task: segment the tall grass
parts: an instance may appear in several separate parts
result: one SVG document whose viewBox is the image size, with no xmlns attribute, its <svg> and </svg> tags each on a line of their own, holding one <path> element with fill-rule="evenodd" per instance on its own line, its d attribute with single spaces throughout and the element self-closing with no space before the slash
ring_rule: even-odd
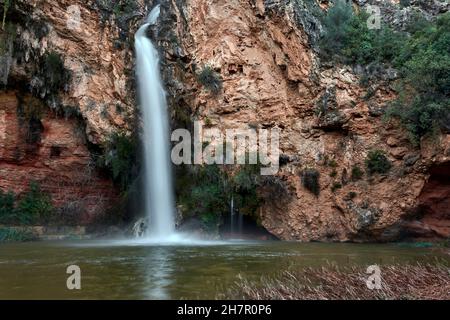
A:
<svg viewBox="0 0 450 320">
<path fill-rule="evenodd" d="M 365 269 L 360 267 L 350 267 L 341 269 L 331 266 L 318 269 L 309 268 L 299 271 L 290 272 L 286 271 L 273 278 L 263 278 L 258 283 L 242 279 L 226 294 L 227 298 L 253 300 L 393 300 L 415 300 L 419 299 L 430 300 L 450 300 L 450 269 L 443 265 L 418 264 L 416 265 L 403 265 L 381 266 L 382 288 L 378 290 L 371 290 L 367 287 L 366 282 L 370 274 L 366 274 Z"/>
</svg>

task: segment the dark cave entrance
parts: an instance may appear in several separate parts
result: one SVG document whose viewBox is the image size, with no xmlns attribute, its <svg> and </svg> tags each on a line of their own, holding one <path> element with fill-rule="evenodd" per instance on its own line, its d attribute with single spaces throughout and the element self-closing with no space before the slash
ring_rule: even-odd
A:
<svg viewBox="0 0 450 320">
<path fill-rule="evenodd" d="M 406 240 L 421 240 L 425 241 L 432 240 L 440 240 L 450 238 L 450 161 L 442 164 L 436 165 L 430 168 L 429 172 L 430 176 L 428 180 L 425 184 L 418 199 L 418 205 L 405 219 L 401 224 L 400 238 Z"/>
<path fill-rule="evenodd" d="M 220 235 L 225 239 L 257 240 L 277 240 L 277 238 L 266 230 L 264 227 L 260 226 L 254 218 L 247 215 L 243 215 L 236 212 L 233 215 L 229 214 L 223 217 L 223 222 L 219 230 Z"/>
</svg>

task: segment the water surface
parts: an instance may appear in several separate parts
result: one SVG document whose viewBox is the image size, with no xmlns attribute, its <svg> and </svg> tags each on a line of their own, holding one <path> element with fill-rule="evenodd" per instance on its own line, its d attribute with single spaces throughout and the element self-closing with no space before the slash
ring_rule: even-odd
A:
<svg viewBox="0 0 450 320">
<path fill-rule="evenodd" d="M 419 248 L 408 245 L 391 244 L 387 245 L 373 244 L 333 244 L 278 242 L 228 242 L 192 243 L 188 245 L 160 245 L 135 242 L 122 242 L 80 241 L 78 242 L 40 242 L 20 244 L 0 244 L 0 299 L 204 299 L 213 298 L 237 281 L 239 276 L 254 280 L 258 279 L 262 276 L 273 276 L 284 270 L 306 267 L 318 267 L 332 263 L 340 266 L 353 265 L 368 266 L 374 264 L 380 264 L 429 262 L 434 263 L 438 260 L 450 264 L 450 257 L 444 248 Z M 72 264 L 79 265 L 82 274 L 81 291 L 71 291 L 66 288 L 66 268 Z"/>
</svg>

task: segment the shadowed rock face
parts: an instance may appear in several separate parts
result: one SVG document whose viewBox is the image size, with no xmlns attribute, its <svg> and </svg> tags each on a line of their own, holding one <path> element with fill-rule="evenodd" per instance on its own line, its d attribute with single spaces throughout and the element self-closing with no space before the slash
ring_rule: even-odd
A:
<svg viewBox="0 0 450 320">
<path fill-rule="evenodd" d="M 17 92 L 0 93 L 0 189 L 7 191 L 12 191 L 18 194 L 28 189 L 29 183 L 33 181 L 38 182 L 43 190 L 51 194 L 53 203 L 68 220 L 73 219 L 82 224 L 89 223 L 98 215 L 109 209 L 118 196 L 110 180 L 99 175 L 96 171 L 86 144 L 83 126 L 75 120 L 58 118 L 36 99 L 28 95 L 17 97 Z M 31 117 L 28 112 L 32 108 L 42 108 L 38 117 Z"/>
<path fill-rule="evenodd" d="M 419 231 L 419 236 L 430 237 L 450 237 L 450 163 L 444 163 L 444 164 L 433 166 L 430 171 L 430 176 L 421 193 L 419 199 L 419 207 L 421 210 L 421 218 L 416 226 Z"/>
</svg>

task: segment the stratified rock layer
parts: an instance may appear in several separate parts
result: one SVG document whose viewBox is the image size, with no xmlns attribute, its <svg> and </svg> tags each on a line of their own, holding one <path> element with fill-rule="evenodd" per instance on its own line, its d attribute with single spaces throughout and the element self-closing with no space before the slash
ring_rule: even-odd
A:
<svg viewBox="0 0 450 320">
<path fill-rule="evenodd" d="M 17 100 L 17 92 L 11 92 L 0 93 L 0 189 L 4 191 L 12 191 L 19 195 L 28 189 L 31 182 L 39 183 L 43 191 L 50 193 L 55 207 L 60 212 L 62 219 L 73 222 L 88 223 L 104 212 L 113 205 L 112 200 L 117 199 L 117 194 L 111 181 L 98 175 L 86 144 L 83 128 L 77 121 L 58 117 L 44 106 L 40 106 L 41 102 L 30 96 L 21 97 L 22 101 Z M 41 119 L 31 119 L 27 117 L 27 109 L 31 106 L 37 108 L 42 107 Z"/>
</svg>

